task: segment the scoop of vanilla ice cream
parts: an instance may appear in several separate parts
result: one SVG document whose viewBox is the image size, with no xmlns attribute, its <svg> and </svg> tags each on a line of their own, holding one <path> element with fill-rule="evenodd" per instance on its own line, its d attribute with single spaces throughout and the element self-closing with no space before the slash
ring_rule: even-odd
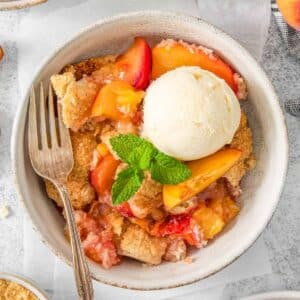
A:
<svg viewBox="0 0 300 300">
<path fill-rule="evenodd" d="M 215 152 L 221 148 L 226 144 L 230 143 L 239 125 L 241 115 L 240 104 L 234 93 L 226 82 L 213 74 L 198 67 L 181 67 L 166 73 L 150 84 L 144 99 L 144 122 L 142 130 L 142 136 L 149 140 L 161 151 L 180 160 L 188 161 L 198 159 L 209 155 Z"/>
</svg>

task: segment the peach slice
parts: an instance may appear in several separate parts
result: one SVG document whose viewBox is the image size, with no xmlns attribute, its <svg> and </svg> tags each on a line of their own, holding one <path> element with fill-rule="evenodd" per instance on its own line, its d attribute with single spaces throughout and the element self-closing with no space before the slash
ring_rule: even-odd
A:
<svg viewBox="0 0 300 300">
<path fill-rule="evenodd" d="M 215 198 L 208 201 L 207 206 L 214 210 L 214 212 L 218 214 L 223 220 L 226 224 L 232 220 L 239 212 L 240 210 L 238 206 L 235 201 L 230 198 L 230 197 L 227 196 L 223 198 Z"/>
<path fill-rule="evenodd" d="M 96 149 L 98 152 L 101 158 L 102 157 L 103 157 L 107 155 L 108 153 L 109 155 L 109 150 L 106 144 L 105 143 L 101 143 L 97 145 Z"/>
<path fill-rule="evenodd" d="M 300 0 L 277 0 L 277 3 L 278 7 L 282 14 L 286 22 L 292 27 L 297 30 L 300 30 Z"/>
<path fill-rule="evenodd" d="M 151 49 L 144 38 L 136 37 L 134 41 L 133 45 L 122 55 L 117 58 L 116 64 L 124 75 L 123 79 L 129 83 L 137 89 L 145 89 L 149 85 L 152 65 Z"/>
<path fill-rule="evenodd" d="M 204 235 L 204 238 L 207 240 L 211 239 L 223 229 L 225 225 L 225 223 L 221 216 L 217 213 L 211 208 L 206 206 L 204 202 L 202 202 L 194 213 L 193 218 L 198 224 L 202 230 Z"/>
<path fill-rule="evenodd" d="M 169 210 L 178 205 L 189 199 L 199 193 L 223 175 L 237 162 L 241 155 L 241 151 L 235 149 L 225 148 L 207 157 L 187 163 L 187 167 L 188 166 L 192 172 L 191 177 L 185 181 L 176 185 L 163 185 L 163 198 L 164 204 L 167 210 Z"/>
<path fill-rule="evenodd" d="M 4 52 L 1 46 L 0 47 L 0 61 L 1 61 L 4 55 Z"/>
<path fill-rule="evenodd" d="M 224 220 L 223 216 L 224 214 L 223 199 L 222 197 L 218 197 L 218 198 L 209 199 L 207 202 L 207 206 L 209 207 Z"/>
<path fill-rule="evenodd" d="M 225 197 L 223 200 L 223 218 L 226 223 L 230 222 L 235 216 L 239 213 L 240 209 L 234 200 L 233 200 L 229 197 Z"/>
<path fill-rule="evenodd" d="M 232 198 L 225 196 L 227 197 L 221 198 L 215 198 L 210 200 L 206 203 L 202 201 L 195 212 L 194 211 L 193 218 L 201 228 L 203 232 L 205 239 L 211 239 L 217 234 L 222 231 L 225 225 L 229 223 L 238 213 L 240 209 Z"/>
<path fill-rule="evenodd" d="M 120 163 L 120 161 L 116 160 L 113 155 L 109 153 L 101 159 L 95 169 L 92 170 L 90 176 L 91 183 L 94 188 L 99 195 L 105 195 L 106 192 L 110 192 L 113 182 L 116 170 Z"/>
<path fill-rule="evenodd" d="M 91 117 L 101 117 L 108 118 L 115 121 L 121 120 L 133 116 L 136 111 L 138 105 L 142 100 L 144 93 L 143 91 L 136 91 L 129 83 L 121 81 L 113 81 L 113 82 L 106 84 L 99 92 L 95 101 L 93 105 L 92 110 Z"/>
<path fill-rule="evenodd" d="M 164 73 L 181 66 L 198 66 L 213 73 L 219 77 L 225 80 L 236 94 L 238 91 L 238 86 L 234 78 L 235 71 L 225 62 L 213 52 L 203 47 L 198 47 L 194 45 L 190 45 L 181 41 L 166 40 L 152 48 L 152 58 L 153 62 L 152 71 L 152 78 L 155 79 Z"/>
</svg>

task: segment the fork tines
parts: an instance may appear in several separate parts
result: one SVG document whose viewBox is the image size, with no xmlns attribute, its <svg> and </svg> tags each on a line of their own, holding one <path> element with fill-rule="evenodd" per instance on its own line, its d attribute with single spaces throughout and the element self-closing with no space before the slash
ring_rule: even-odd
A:
<svg viewBox="0 0 300 300">
<path fill-rule="evenodd" d="M 29 112 L 29 131 L 28 135 L 29 139 L 29 143 L 35 147 L 40 150 L 50 148 L 62 147 L 70 143 L 69 133 L 67 128 L 63 125 L 61 106 L 59 102 L 54 96 L 53 89 L 50 82 L 48 92 L 48 97 L 45 97 L 44 87 L 41 81 L 39 88 L 39 101 L 37 104 L 37 97 L 33 86 L 31 90 Z"/>
</svg>

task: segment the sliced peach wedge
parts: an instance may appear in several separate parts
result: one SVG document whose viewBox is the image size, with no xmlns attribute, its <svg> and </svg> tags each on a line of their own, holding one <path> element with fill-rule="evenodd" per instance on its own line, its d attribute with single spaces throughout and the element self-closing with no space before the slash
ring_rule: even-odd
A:
<svg viewBox="0 0 300 300">
<path fill-rule="evenodd" d="M 225 148 L 211 155 L 204 158 L 187 163 L 187 165 L 190 169 L 192 171 L 192 175 L 185 181 L 181 183 L 174 185 L 163 185 L 163 198 L 164 204 L 166 209 L 169 210 L 178 205 L 189 199 L 199 193 L 222 176 L 237 162 L 241 155 L 241 151 L 234 149 L 229 148 Z"/>
<path fill-rule="evenodd" d="M 221 216 L 217 213 L 211 208 L 207 206 L 203 201 L 199 206 L 197 210 L 193 213 L 193 218 L 198 224 L 202 230 L 204 235 L 204 238 L 207 240 L 211 239 L 217 234 L 222 231 L 225 225 L 225 223 Z"/>
<path fill-rule="evenodd" d="M 134 88 L 139 89 L 145 89 L 149 85 L 151 73 L 152 62 L 151 49 L 145 39 L 138 37 L 134 41 L 133 45 L 123 54 L 118 57 L 116 64 L 117 66 L 124 75 L 119 77 L 121 77 L 121 79 L 131 84 Z"/>
<path fill-rule="evenodd" d="M 238 86 L 235 80 L 234 76 L 236 72 L 225 62 L 211 50 L 205 48 L 200 46 L 191 45 L 181 41 L 168 40 L 164 40 L 153 48 L 152 49 L 152 78 L 155 79 L 164 73 L 181 66 L 198 66 L 213 73 L 219 77 L 225 80 L 235 93 L 238 93 Z"/>
<path fill-rule="evenodd" d="M 300 0 L 277 0 L 277 3 L 278 7 L 282 14 L 285 20 L 289 25 L 295 29 L 300 31 Z"/>
<path fill-rule="evenodd" d="M 90 180 L 92 185 L 95 189 L 98 194 L 102 196 L 103 195 L 107 192 L 110 192 L 111 187 L 113 183 L 116 170 L 120 163 L 120 161 L 116 160 L 112 154 L 108 153 L 104 157 L 100 159 L 96 167 L 91 171 L 90 176 Z"/>
<path fill-rule="evenodd" d="M 210 199 L 207 203 L 201 202 L 197 209 L 193 214 L 193 219 L 196 221 L 203 231 L 204 237 L 206 240 L 211 239 L 217 234 L 222 231 L 225 225 L 229 223 L 238 213 L 240 209 L 236 203 L 229 197 L 227 196 L 223 198 L 218 198 Z"/>
<path fill-rule="evenodd" d="M 134 117 L 137 107 L 142 100 L 144 96 L 144 92 L 135 90 L 129 83 L 121 81 L 112 81 L 101 88 L 93 105 L 92 110 L 91 117 L 100 117 L 107 118 L 111 120 L 116 121 L 128 118 Z"/>
</svg>

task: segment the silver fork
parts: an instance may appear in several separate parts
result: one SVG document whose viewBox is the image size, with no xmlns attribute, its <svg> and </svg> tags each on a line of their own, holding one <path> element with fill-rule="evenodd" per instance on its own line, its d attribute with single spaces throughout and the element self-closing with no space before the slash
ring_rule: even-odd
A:
<svg viewBox="0 0 300 300">
<path fill-rule="evenodd" d="M 55 105 L 51 83 L 49 86 L 48 103 L 44 93 L 44 89 L 41 81 L 40 88 L 39 106 L 37 105 L 34 87 L 31 92 L 29 108 L 28 144 L 30 159 L 35 172 L 40 176 L 51 181 L 56 187 L 59 192 L 63 203 L 69 231 L 73 256 L 73 266 L 78 292 L 80 299 L 89 300 L 93 299 L 93 290 L 91 278 L 81 243 L 74 217 L 73 210 L 68 194 L 65 183 L 68 175 L 71 171 L 74 163 L 72 147 L 68 129 L 65 126 L 62 121 L 61 106 L 57 101 L 57 106 L 58 118 L 55 117 Z"/>
</svg>

